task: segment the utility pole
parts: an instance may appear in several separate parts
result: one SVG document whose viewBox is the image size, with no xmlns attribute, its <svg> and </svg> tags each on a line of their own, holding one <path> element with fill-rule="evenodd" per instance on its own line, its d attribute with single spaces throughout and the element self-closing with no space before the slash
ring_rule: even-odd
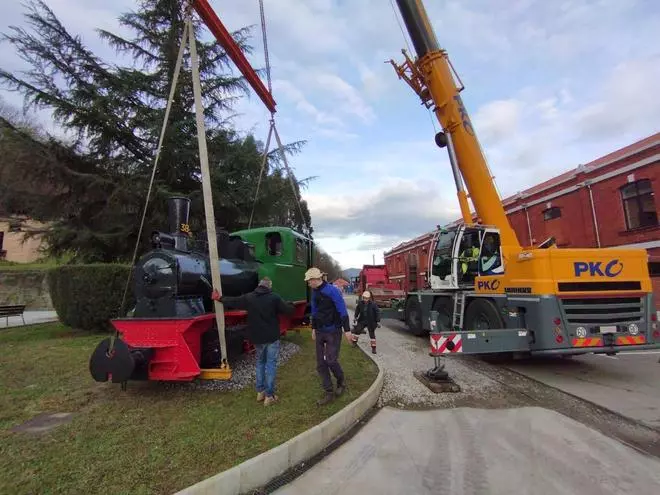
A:
<svg viewBox="0 0 660 495">
<path fill-rule="evenodd" d="M 375 254 L 372 254 L 372 264 L 375 265 Z"/>
</svg>

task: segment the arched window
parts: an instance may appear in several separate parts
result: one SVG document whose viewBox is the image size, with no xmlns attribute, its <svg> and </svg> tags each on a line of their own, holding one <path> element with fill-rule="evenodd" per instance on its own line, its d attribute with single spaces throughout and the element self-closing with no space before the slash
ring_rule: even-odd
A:
<svg viewBox="0 0 660 495">
<path fill-rule="evenodd" d="M 629 183 L 621 188 L 621 193 L 626 223 L 626 228 L 629 230 L 646 227 L 654 226 L 658 224 L 658 219 L 654 199 L 654 193 L 650 179 L 642 179 L 635 182 Z"/>
</svg>

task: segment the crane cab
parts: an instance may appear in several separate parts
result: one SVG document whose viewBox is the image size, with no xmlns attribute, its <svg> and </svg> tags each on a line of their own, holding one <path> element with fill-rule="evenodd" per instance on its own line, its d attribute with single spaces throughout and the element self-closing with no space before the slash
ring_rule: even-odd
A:
<svg viewBox="0 0 660 495">
<path fill-rule="evenodd" d="M 433 290 L 465 289 L 474 287 L 476 278 L 482 276 L 492 276 L 503 275 L 505 270 L 500 239 L 500 230 L 494 227 L 475 224 L 462 224 L 449 230 L 439 229 L 434 236 L 431 247 L 432 255 L 429 259 L 430 287 Z"/>
</svg>

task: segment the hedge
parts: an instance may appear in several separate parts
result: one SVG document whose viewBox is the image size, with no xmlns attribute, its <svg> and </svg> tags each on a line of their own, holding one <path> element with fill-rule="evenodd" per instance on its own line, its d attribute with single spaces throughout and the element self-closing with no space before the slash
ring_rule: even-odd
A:
<svg viewBox="0 0 660 495">
<path fill-rule="evenodd" d="M 101 331 L 110 329 L 109 320 L 118 316 L 123 293 L 130 270 L 130 266 L 119 264 L 64 265 L 49 270 L 47 274 L 47 280 L 53 305 L 61 322 L 71 327 L 93 331 Z M 125 308 L 125 313 L 135 305 L 132 279 L 129 286 Z"/>
</svg>

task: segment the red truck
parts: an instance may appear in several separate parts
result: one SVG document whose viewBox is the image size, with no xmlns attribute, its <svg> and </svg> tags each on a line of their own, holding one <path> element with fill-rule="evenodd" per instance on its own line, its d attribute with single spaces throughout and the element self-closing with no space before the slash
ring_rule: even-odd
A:
<svg viewBox="0 0 660 495">
<path fill-rule="evenodd" d="M 374 301 L 380 307 L 391 307 L 393 300 L 399 299 L 405 297 L 405 292 L 399 288 L 398 284 L 389 282 L 389 276 L 385 265 L 363 265 L 358 277 L 358 283 L 355 294 L 360 298 L 363 291 L 368 290 L 371 294 Z"/>
</svg>

